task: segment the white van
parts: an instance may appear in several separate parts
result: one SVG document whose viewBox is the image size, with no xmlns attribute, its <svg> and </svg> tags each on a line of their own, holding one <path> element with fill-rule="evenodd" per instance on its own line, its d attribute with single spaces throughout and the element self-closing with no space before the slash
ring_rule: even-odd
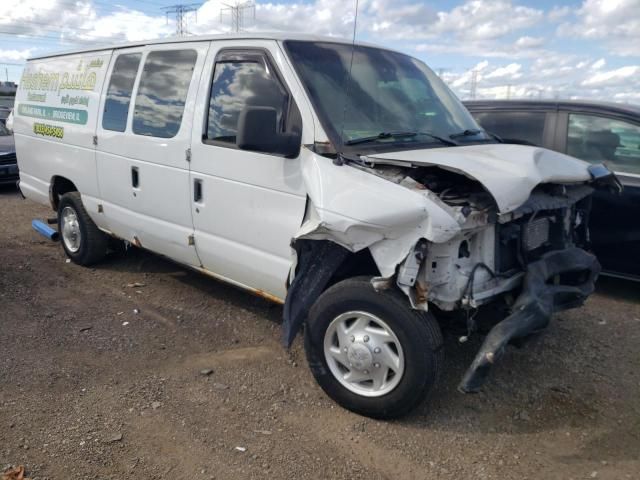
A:
<svg viewBox="0 0 640 480">
<path fill-rule="evenodd" d="M 463 319 L 467 338 L 476 330 L 475 313 L 485 303 L 504 307 L 506 319 L 498 319 L 459 386 L 463 392 L 476 391 L 509 342 L 546 327 L 552 312 L 580 305 L 592 291 L 599 268 L 596 258 L 579 247 L 588 244 L 588 212 L 593 185 L 615 181 L 608 169 L 540 148 L 504 144 L 482 130 L 442 81 L 421 61 L 388 49 L 315 36 L 244 35 L 174 38 L 33 58 L 25 66 L 16 99 L 14 125 L 20 172 L 20 189 L 27 198 L 50 205 L 57 213 L 63 248 L 73 262 L 86 266 L 104 259 L 111 238 L 156 252 L 199 271 L 284 304 L 284 343 L 289 346 L 303 324 L 309 366 L 321 387 L 340 404 L 359 413 L 380 418 L 403 415 L 420 402 L 434 384 L 442 367 L 443 347 L 439 323 Z"/>
</svg>

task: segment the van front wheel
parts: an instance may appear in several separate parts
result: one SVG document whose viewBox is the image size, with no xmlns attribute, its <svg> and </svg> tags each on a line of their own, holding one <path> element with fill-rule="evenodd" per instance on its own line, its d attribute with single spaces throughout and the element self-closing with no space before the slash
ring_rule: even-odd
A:
<svg viewBox="0 0 640 480">
<path fill-rule="evenodd" d="M 81 197 L 78 192 L 70 192 L 63 195 L 60 199 L 58 209 L 58 224 L 60 232 L 61 243 L 66 254 L 74 263 L 85 266 L 91 265 L 98 262 L 106 255 L 108 243 L 108 236 L 99 230 L 86 211 L 82 203 Z"/>
<path fill-rule="evenodd" d="M 405 296 L 397 291 L 374 291 L 369 278 L 360 277 L 339 282 L 321 295 L 310 311 L 305 332 L 305 348 L 308 361 L 314 377 L 323 390 L 340 405 L 357 413 L 376 418 L 394 418 L 405 414 L 422 402 L 438 379 L 443 360 L 442 337 L 439 326 L 432 315 L 411 309 Z"/>
</svg>

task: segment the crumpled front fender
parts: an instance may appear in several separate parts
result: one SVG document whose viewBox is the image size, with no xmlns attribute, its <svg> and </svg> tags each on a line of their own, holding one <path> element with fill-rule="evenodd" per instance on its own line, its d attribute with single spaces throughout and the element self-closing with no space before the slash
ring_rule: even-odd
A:
<svg viewBox="0 0 640 480">
<path fill-rule="evenodd" d="M 415 244 L 421 239 L 437 243 L 446 242 L 460 233 L 464 218 L 430 192 L 413 190 L 348 165 L 336 165 L 326 159 L 314 155 L 304 157 L 302 169 L 309 199 L 309 206 L 305 220 L 296 238 L 331 240 L 351 251 L 355 252 L 369 247 L 382 276 L 391 276 Z"/>
<path fill-rule="evenodd" d="M 418 192 L 348 165 L 335 165 L 326 158 L 310 155 L 302 155 L 302 172 L 308 195 L 307 210 L 303 224 L 293 239 L 294 261 L 284 308 L 284 344 L 289 347 L 314 301 L 322 292 L 341 263 L 351 251 L 355 253 L 368 248 L 379 271 L 383 277 L 392 277 L 398 267 L 421 239 L 436 242 L 445 242 L 460 233 L 461 227 L 457 213 L 428 191 Z"/>
</svg>

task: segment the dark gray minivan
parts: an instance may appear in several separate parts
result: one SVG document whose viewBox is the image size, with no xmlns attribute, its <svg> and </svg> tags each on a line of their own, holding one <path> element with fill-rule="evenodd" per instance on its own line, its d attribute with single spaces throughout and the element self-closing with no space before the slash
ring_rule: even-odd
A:
<svg viewBox="0 0 640 480">
<path fill-rule="evenodd" d="M 624 187 L 623 194 L 617 195 L 601 190 L 594 193 L 591 220 L 591 231 L 593 248 L 606 274 L 640 280 L 640 106 L 605 102 L 583 101 L 484 100 L 463 102 L 481 126 L 486 130 L 501 137 L 506 142 L 540 146 L 576 157 L 595 164 L 605 162 L 617 175 Z"/>
</svg>

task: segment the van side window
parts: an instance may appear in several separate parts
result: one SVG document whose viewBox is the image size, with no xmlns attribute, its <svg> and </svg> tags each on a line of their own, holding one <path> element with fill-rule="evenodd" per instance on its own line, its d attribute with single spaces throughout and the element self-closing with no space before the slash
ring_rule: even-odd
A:
<svg viewBox="0 0 640 480">
<path fill-rule="evenodd" d="M 150 52 L 146 59 L 136 97 L 132 128 L 135 134 L 164 138 L 174 137 L 179 131 L 189 86 L 192 78 L 197 55 L 196 50 L 169 50 Z"/>
<path fill-rule="evenodd" d="M 265 56 L 257 53 L 235 54 L 228 52 L 227 56 L 221 55 L 215 64 L 208 111 L 207 129 L 204 139 L 219 142 L 223 142 L 235 145 L 236 139 L 238 119 L 240 113 L 247 105 L 271 107 L 276 109 L 278 122 L 281 131 L 285 131 L 285 121 L 288 105 L 289 96 Z"/>
<path fill-rule="evenodd" d="M 625 121 L 585 114 L 570 114 L 568 127 L 567 154 L 592 163 L 608 162 L 609 167 L 615 171 L 625 173 L 640 174 L 640 125 L 635 125 Z"/>
<path fill-rule="evenodd" d="M 141 57 L 140 53 L 118 55 L 112 71 L 104 108 L 102 124 L 103 129 L 120 132 L 124 132 L 126 128 L 129 107 L 133 88 Z"/>
</svg>

